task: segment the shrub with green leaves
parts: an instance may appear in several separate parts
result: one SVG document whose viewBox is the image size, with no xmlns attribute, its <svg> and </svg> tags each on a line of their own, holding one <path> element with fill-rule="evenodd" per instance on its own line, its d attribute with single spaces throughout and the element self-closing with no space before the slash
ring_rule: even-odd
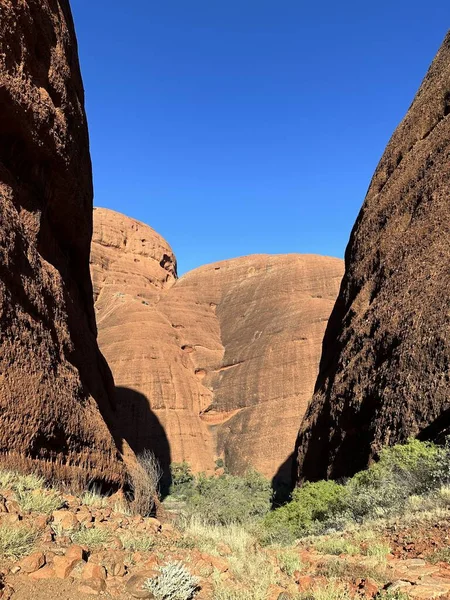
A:
<svg viewBox="0 0 450 600">
<path fill-rule="evenodd" d="M 380 454 L 380 460 L 372 465 L 366 470 L 358 473 L 350 479 L 347 485 L 349 496 L 348 508 L 353 518 L 358 521 L 366 517 L 388 516 L 397 513 L 401 507 L 410 496 L 428 493 L 436 489 L 446 482 L 448 469 L 450 463 L 448 449 L 434 444 L 413 439 L 406 444 L 383 449 Z"/>
<path fill-rule="evenodd" d="M 179 463 L 172 463 L 170 467 L 172 484 L 171 483 L 170 494 L 176 496 L 184 496 L 193 490 L 195 479 L 190 466 L 186 461 Z"/>
<path fill-rule="evenodd" d="M 144 584 L 144 588 L 148 590 L 152 593 L 156 600 L 190 600 L 198 588 L 199 581 L 197 577 L 191 575 L 188 569 L 180 562 L 171 562 L 164 566 L 159 568 L 159 574 L 155 577 L 147 579 Z"/>
<path fill-rule="evenodd" d="M 191 514 L 196 515 L 206 523 L 214 525 L 226 525 L 234 523 L 247 523 L 264 516 L 270 511 L 272 494 L 270 482 L 261 475 L 254 471 L 248 471 L 243 477 L 226 474 L 216 477 L 201 476 L 197 479 L 194 490 L 188 502 L 188 510 Z"/>
<path fill-rule="evenodd" d="M 436 496 L 435 506 L 448 505 L 444 493 L 438 493 L 442 486 L 448 484 L 450 476 L 450 448 L 416 440 L 411 440 L 405 444 L 383 449 L 380 454 L 380 460 L 367 469 L 356 474 L 344 484 L 328 481 L 307 483 L 294 491 L 290 503 L 273 511 L 264 520 L 261 536 L 261 542 L 289 543 L 295 538 L 342 529 L 350 522 L 360 523 L 367 519 L 396 515 L 409 508 L 408 499 L 415 498 L 415 504 L 421 498 L 431 499 Z"/>
<path fill-rule="evenodd" d="M 345 510 L 348 493 L 346 487 L 333 481 L 320 481 L 313 483 L 307 483 L 293 491 L 291 502 L 267 515 L 264 522 L 264 535 L 265 541 L 277 540 L 282 543 L 288 543 L 296 538 L 320 532 L 319 524 L 334 515 Z"/>
</svg>

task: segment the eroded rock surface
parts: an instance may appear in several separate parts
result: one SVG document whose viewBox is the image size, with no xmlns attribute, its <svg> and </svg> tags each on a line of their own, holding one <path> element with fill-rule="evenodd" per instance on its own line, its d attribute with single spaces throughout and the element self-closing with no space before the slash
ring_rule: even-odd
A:
<svg viewBox="0 0 450 600">
<path fill-rule="evenodd" d="M 290 461 L 300 421 L 312 393 L 317 373 L 323 335 L 329 314 L 337 295 L 344 264 L 338 259 L 314 256 L 289 255 L 279 256 L 255 255 L 204 266 L 176 279 L 176 265 L 172 250 L 150 227 L 107 209 L 96 209 L 94 213 L 94 233 L 91 257 L 100 343 L 119 387 L 119 400 L 125 437 L 137 453 L 148 447 L 154 448 L 163 464 L 187 460 L 195 470 L 212 472 L 216 458 L 222 457 L 233 472 L 242 472 L 250 465 L 272 478 L 282 466 L 278 477 L 285 481 L 290 479 Z"/>
<path fill-rule="evenodd" d="M 298 477 L 309 480 L 350 475 L 366 466 L 383 445 L 405 441 L 409 436 L 436 439 L 448 430 L 450 423 L 449 367 L 450 355 L 450 35 L 447 35 L 407 114 L 393 135 L 377 168 L 352 234 L 346 254 L 346 270 L 340 293 L 328 325 L 315 395 L 303 423 L 298 439 Z"/>
<path fill-rule="evenodd" d="M 98 349 L 89 268 L 89 257 L 92 226 L 92 186 L 88 136 L 84 108 L 84 95 L 77 54 L 77 47 L 69 3 L 65 0 L 30 0 L 19 2 L 0 0 L 0 7 L 0 404 L 1 416 L 0 439 L 0 460 L 16 466 L 34 467 L 61 480 L 74 479 L 81 483 L 94 479 L 120 484 L 124 476 L 118 450 L 105 420 L 112 424 L 114 410 L 114 393 L 111 373 Z"/>
</svg>

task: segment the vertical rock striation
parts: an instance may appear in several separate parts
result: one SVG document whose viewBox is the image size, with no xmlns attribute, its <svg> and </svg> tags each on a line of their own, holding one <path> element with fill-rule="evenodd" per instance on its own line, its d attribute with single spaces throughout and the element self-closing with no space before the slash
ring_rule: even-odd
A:
<svg viewBox="0 0 450 600">
<path fill-rule="evenodd" d="M 125 437 L 136 453 L 152 447 L 165 467 L 171 462 L 188 461 L 195 471 L 213 472 L 216 458 L 225 458 L 226 465 L 233 473 L 242 473 L 251 466 L 282 485 L 290 482 L 292 455 L 299 424 L 312 393 L 317 373 L 323 335 L 343 275 L 343 260 L 325 257 L 294 255 L 260 255 L 244 257 L 204 266 L 176 279 L 176 262 L 172 251 L 166 242 L 148 226 L 109 210 L 96 209 L 94 213 L 94 232 L 91 257 L 100 345 L 113 371 L 119 389 L 120 419 Z"/>
<path fill-rule="evenodd" d="M 348 476 L 365 467 L 383 446 L 405 441 L 410 436 L 420 436 L 425 439 L 437 439 L 450 428 L 450 65 L 450 37 L 449 33 L 431 66 L 407 114 L 393 135 L 375 172 L 362 209 L 352 232 L 346 255 L 346 269 L 340 292 L 326 331 L 319 375 L 314 396 L 300 430 L 297 446 L 297 479 L 304 480 Z"/>
<path fill-rule="evenodd" d="M 89 262 L 90 243 L 92 231 L 92 185 L 88 135 L 84 105 L 84 94 L 77 54 L 77 44 L 68 0 L 0 0 L 0 394 L 0 462 L 19 466 L 37 468 L 47 475 L 80 482 L 95 479 L 117 485 L 123 482 L 125 470 L 111 432 L 114 416 L 114 389 L 112 375 L 97 346 Z"/>
</svg>

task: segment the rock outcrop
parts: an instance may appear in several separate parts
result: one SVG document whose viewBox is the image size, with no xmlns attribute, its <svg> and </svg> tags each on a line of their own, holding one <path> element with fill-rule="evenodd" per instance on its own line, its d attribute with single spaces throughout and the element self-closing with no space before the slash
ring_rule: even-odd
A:
<svg viewBox="0 0 450 600">
<path fill-rule="evenodd" d="M 150 446 L 164 464 L 187 460 L 195 471 L 212 472 L 216 458 L 223 458 L 230 471 L 239 473 L 252 466 L 266 475 L 286 483 L 290 478 L 290 463 L 299 424 L 313 391 L 325 327 L 338 291 L 343 271 L 343 261 L 327 257 L 292 255 L 277 256 L 255 255 L 221 262 L 196 269 L 177 280 L 175 258 L 168 244 L 148 226 L 106 209 L 96 209 L 94 213 L 94 232 L 91 258 L 100 346 L 112 369 L 119 391 L 121 422 L 126 431 L 125 438 L 137 453 Z"/>
<path fill-rule="evenodd" d="M 348 476 L 365 467 L 384 445 L 405 441 L 410 435 L 434 440 L 448 431 L 450 424 L 450 150 L 450 33 L 441 47 L 406 116 L 393 135 L 377 168 L 350 239 L 346 254 L 346 270 L 340 293 L 328 325 L 315 393 L 301 428 L 298 441 L 298 479 L 314 480 L 322 478 Z"/>
<path fill-rule="evenodd" d="M 110 430 L 114 417 L 114 387 L 110 371 L 98 349 L 89 265 L 89 257 L 92 228 L 92 186 L 88 136 L 84 106 L 84 94 L 77 54 L 77 44 L 68 0 L 26 0 L 19 2 L 0 0 L 0 300 L 0 462 L 39 470 L 49 476 L 81 482 L 96 480 L 120 486 L 124 479 L 124 467 Z"/>
</svg>

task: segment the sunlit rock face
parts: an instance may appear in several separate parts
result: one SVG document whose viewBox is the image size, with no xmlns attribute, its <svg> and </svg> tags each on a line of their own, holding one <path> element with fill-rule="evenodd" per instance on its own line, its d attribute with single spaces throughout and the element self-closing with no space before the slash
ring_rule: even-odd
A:
<svg viewBox="0 0 450 600">
<path fill-rule="evenodd" d="M 92 182 L 83 88 L 78 61 L 76 39 L 69 5 L 66 0 L 24 0 L 19 2 L 0 1 L 0 370 L 0 462 L 19 468 L 38 470 L 48 476 L 82 485 L 93 480 L 119 486 L 124 482 L 124 469 L 119 450 L 123 450 L 120 438 L 114 443 L 114 386 L 111 374 L 97 346 L 89 257 L 92 228 Z"/>
<path fill-rule="evenodd" d="M 243 473 L 249 466 L 286 484 L 290 480 L 292 455 L 300 421 L 311 397 L 317 374 L 323 336 L 329 315 L 337 295 L 343 272 L 343 260 L 310 255 L 249 256 L 204 266 L 177 279 L 175 258 L 169 245 L 150 227 L 112 211 L 96 208 L 94 215 L 94 233 L 91 258 L 100 345 L 113 371 L 116 383 L 121 389 L 121 420 L 128 432 L 126 439 L 137 453 L 148 447 L 153 448 L 163 463 L 188 461 L 195 471 L 213 472 L 217 457 L 224 458 L 226 466 L 234 473 Z"/>
</svg>

